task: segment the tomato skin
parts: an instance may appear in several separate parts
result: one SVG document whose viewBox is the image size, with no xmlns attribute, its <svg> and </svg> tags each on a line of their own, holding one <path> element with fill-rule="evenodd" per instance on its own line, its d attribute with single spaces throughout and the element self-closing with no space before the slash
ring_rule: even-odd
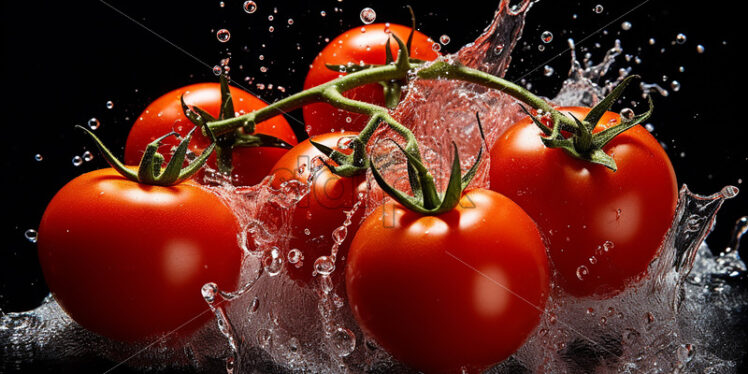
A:
<svg viewBox="0 0 748 374">
<path fill-rule="evenodd" d="M 329 256 L 334 242 L 332 235 L 333 231 L 342 225 L 346 218 L 345 211 L 350 210 L 359 199 L 359 194 L 366 191 L 366 177 L 362 175 L 347 178 L 335 175 L 325 165 L 314 173 L 309 193 L 299 201 L 293 213 L 289 248 L 301 250 L 304 258 L 302 262 L 295 264 L 286 263 L 289 276 L 293 279 L 307 285 L 313 282 L 314 261 L 321 256 Z M 279 189 L 285 181 L 294 180 L 307 184 L 313 172 L 314 157 L 327 158 L 311 144 L 309 140 L 305 140 L 293 148 L 280 159 L 273 168 L 274 179 L 271 187 Z M 336 263 L 337 270 L 333 273 L 333 280 L 341 280 L 342 268 L 349 246 L 362 218 L 364 207 L 359 207 L 351 218 L 351 223 L 345 240 L 339 248 Z M 313 137 L 314 141 L 345 153 L 351 152 L 337 146 L 340 139 L 356 136 L 355 132 L 344 132 L 342 133 L 329 133 Z"/>
<path fill-rule="evenodd" d="M 236 290 L 242 254 L 237 242 L 238 224 L 233 212 L 215 195 L 190 181 L 169 187 L 143 185 L 127 180 L 112 169 L 101 169 L 81 175 L 64 186 L 49 203 L 39 226 L 38 253 L 45 279 L 53 295 L 63 309 L 84 328 L 115 340 L 131 342 L 147 341 L 169 332 L 198 316 L 195 320 L 175 332 L 174 338 L 186 337 L 212 318 L 210 311 L 201 294 L 201 287 L 208 282 L 215 282 L 221 289 Z"/>
<path fill-rule="evenodd" d="M 185 101 L 188 105 L 200 107 L 216 118 L 219 114 L 221 101 L 220 87 L 219 83 L 201 83 L 190 85 L 168 92 L 151 103 L 136 120 L 128 136 L 125 149 L 125 164 L 130 165 L 138 165 L 147 144 L 173 130 L 184 137 L 194 126 L 184 114 L 179 99 L 183 93 Z M 285 153 L 285 149 L 269 147 L 252 147 L 250 148 L 236 148 L 233 152 L 233 162 L 232 182 L 236 185 L 253 185 L 259 183 L 271 170 L 272 165 Z M 297 140 L 291 127 L 282 116 L 277 116 L 256 125 L 256 132 L 277 137 L 292 145 L 297 144 Z M 244 114 L 267 106 L 264 102 L 251 94 L 234 87 L 230 87 L 235 111 Z M 199 131 L 195 131 L 189 149 L 199 155 L 210 144 L 210 140 Z M 168 137 L 159 150 L 169 161 L 172 148 L 180 142 L 176 137 Z M 209 158 L 208 166 L 216 170 L 216 159 L 215 154 Z M 202 180 L 202 171 L 195 180 Z"/>
<path fill-rule="evenodd" d="M 331 41 L 314 60 L 304 82 L 305 90 L 335 79 L 345 74 L 328 69 L 324 64 L 345 65 L 349 63 L 386 64 L 386 45 L 390 34 L 386 30 L 396 35 L 406 43 L 412 28 L 396 24 L 385 24 L 377 23 L 354 28 L 343 33 Z M 368 116 L 338 109 L 327 103 L 316 103 L 302 107 L 307 132 L 310 136 L 343 130 L 360 132 L 368 121 Z M 347 97 L 382 106 L 385 104 L 382 86 L 376 82 L 350 90 L 343 94 Z M 432 49 L 434 42 L 427 36 L 417 31 L 413 35 L 410 57 L 430 61 L 439 57 L 439 53 Z M 393 39 L 390 44 L 395 59 L 399 50 L 398 45 Z M 349 123 L 346 118 L 352 119 Z"/>
<path fill-rule="evenodd" d="M 424 372 L 459 372 L 462 366 L 476 373 L 505 359 L 519 348 L 529 334 L 537 325 L 549 293 L 549 267 L 545 248 L 536 225 L 520 207 L 504 196 L 489 190 L 479 189 L 468 192 L 455 210 L 436 216 L 423 216 L 391 202 L 381 205 L 363 222 L 351 245 L 346 271 L 346 285 L 348 301 L 361 328 L 397 359 Z"/>
<path fill-rule="evenodd" d="M 546 148 L 541 142 L 539 129 L 528 118 L 518 122 L 506 131 L 492 148 L 490 173 L 491 189 L 510 197 L 526 210 L 537 223 L 550 242 L 549 253 L 553 264 L 560 274 L 560 283 L 565 290 L 574 295 L 605 297 L 620 292 L 632 280 L 643 274 L 656 253 L 673 219 L 678 196 L 676 177 L 668 157 L 657 141 L 646 129 L 638 125 L 619 135 L 602 149 L 616 161 L 618 170 L 614 172 L 604 167 L 572 158 L 559 149 Z M 620 122 L 620 116 L 608 111 L 601 119 L 594 133 Z M 563 113 L 570 112 L 581 119 L 589 112 L 589 108 L 565 107 L 557 109 Z M 582 280 L 576 275 L 579 268 Z M 584 274 L 584 264 L 588 274 Z"/>
</svg>

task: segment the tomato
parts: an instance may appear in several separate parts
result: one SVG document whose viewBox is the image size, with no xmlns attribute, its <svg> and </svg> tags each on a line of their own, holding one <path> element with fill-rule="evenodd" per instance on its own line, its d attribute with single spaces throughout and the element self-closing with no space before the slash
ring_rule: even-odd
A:
<svg viewBox="0 0 748 374">
<path fill-rule="evenodd" d="M 615 160 L 618 168 L 615 172 L 602 166 L 572 158 L 562 150 L 545 147 L 540 140 L 541 131 L 527 118 L 510 127 L 491 149 L 490 183 L 492 189 L 512 198 L 536 221 L 550 243 L 549 253 L 553 264 L 560 274 L 560 283 L 566 291 L 576 296 L 609 295 L 624 289 L 630 281 L 642 275 L 655 255 L 673 219 L 678 196 L 675 173 L 666 154 L 654 137 L 639 124 L 616 137 L 602 149 Z M 600 120 L 593 133 L 620 123 L 619 115 L 607 111 Z M 581 119 L 589 112 L 588 108 L 566 107 L 557 109 L 563 113 L 570 112 Z"/>
<path fill-rule="evenodd" d="M 158 98 L 147 107 L 134 123 L 127 140 L 125 150 L 125 163 L 129 165 L 138 165 L 147 144 L 169 132 L 175 131 L 184 137 L 195 125 L 184 115 L 179 97 L 183 94 L 187 105 L 200 107 L 214 117 L 218 118 L 221 102 L 220 85 L 216 83 L 200 83 L 186 86 L 172 91 Z M 272 165 L 287 151 L 281 148 L 264 147 L 238 148 L 233 151 L 233 165 L 232 182 L 236 185 L 254 185 L 261 181 L 271 170 Z M 277 137 L 294 146 L 297 142 L 293 130 L 281 115 L 256 124 L 256 132 Z M 267 106 L 262 100 L 238 88 L 230 87 L 235 111 L 242 114 Z M 210 139 L 196 131 L 189 148 L 193 153 L 200 154 L 210 143 Z M 166 138 L 159 150 L 169 160 L 170 149 L 178 144 L 179 140 L 174 137 Z M 208 160 L 208 166 L 216 170 L 215 154 Z M 200 173 L 197 179 L 202 180 Z"/>
<path fill-rule="evenodd" d="M 334 174 L 320 161 L 327 158 L 311 144 L 309 140 L 305 140 L 293 148 L 280 159 L 273 168 L 274 179 L 271 185 L 278 190 L 285 182 L 294 180 L 304 184 L 310 183 L 310 192 L 298 202 L 294 211 L 291 224 L 291 234 L 289 249 L 300 249 L 304 259 L 294 264 L 287 262 L 287 271 L 291 278 L 308 285 L 313 281 L 314 262 L 321 256 L 329 256 L 334 242 L 333 232 L 346 221 L 346 211 L 350 211 L 359 199 L 359 195 L 365 192 L 367 186 L 365 176 L 341 177 Z M 361 205 L 351 217 L 351 223 L 347 228 L 347 236 L 338 249 L 336 265 L 340 269 L 333 273 L 334 280 L 341 279 L 338 275 L 343 272 L 340 264 L 344 260 L 352 238 L 358 227 L 365 209 Z M 330 133 L 312 137 L 314 141 L 344 153 L 351 151 L 340 147 L 339 143 L 358 134 L 351 132 Z"/>
<path fill-rule="evenodd" d="M 511 355 L 537 326 L 549 292 L 549 267 L 545 248 L 538 229 L 528 215 L 507 197 L 489 190 L 477 189 L 464 194 L 457 208 L 437 216 L 424 216 L 391 202 L 380 206 L 361 225 L 351 244 L 346 270 L 346 289 L 351 308 L 361 328 L 397 359 L 423 372 L 460 372 L 461 367 L 473 372 L 479 372 Z"/>
<path fill-rule="evenodd" d="M 326 64 L 338 65 L 355 64 L 386 64 L 386 46 L 392 32 L 406 43 L 412 28 L 396 24 L 371 24 L 346 31 L 331 41 L 313 61 L 304 83 L 305 90 L 337 78 L 344 73 L 333 71 L 327 68 Z M 368 121 L 368 116 L 338 109 L 327 103 L 315 103 L 303 107 L 303 114 L 309 136 L 344 130 L 357 132 L 362 130 Z M 344 95 L 351 98 L 383 106 L 385 104 L 382 86 L 376 82 L 347 91 Z M 410 57 L 429 61 L 437 58 L 439 54 L 431 48 L 435 42 L 422 33 L 415 31 L 413 36 Z M 399 50 L 398 45 L 393 39 L 390 44 L 395 59 Z"/>
<path fill-rule="evenodd" d="M 39 226 L 38 253 L 45 279 L 58 304 L 81 326 L 98 334 L 120 341 L 145 341 L 177 329 L 175 337 L 186 337 L 210 319 L 212 314 L 201 295 L 201 287 L 208 282 L 214 282 L 224 290 L 236 290 L 242 254 L 237 241 L 238 224 L 233 212 L 215 195 L 190 180 L 171 187 L 149 186 L 127 180 L 112 169 L 102 169 L 81 175 L 64 186 L 53 198 L 46 209 Z"/>
</svg>

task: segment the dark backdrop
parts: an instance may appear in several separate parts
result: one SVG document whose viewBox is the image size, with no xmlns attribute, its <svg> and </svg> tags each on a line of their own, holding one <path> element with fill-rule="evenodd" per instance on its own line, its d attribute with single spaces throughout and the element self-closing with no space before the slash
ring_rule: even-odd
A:
<svg viewBox="0 0 748 374">
<path fill-rule="evenodd" d="M 46 204 L 63 184 L 83 172 L 106 166 L 100 156 L 75 168 L 71 160 L 92 147 L 73 126 L 96 116 L 103 124 L 97 132 L 114 149 L 121 151 L 131 122 L 149 102 L 171 89 L 195 82 L 216 80 L 211 68 L 231 52 L 232 77 L 270 102 L 300 89 L 309 64 L 325 42 L 345 30 L 362 25 L 358 14 L 365 5 L 375 8 L 378 22 L 409 23 L 409 14 L 400 2 L 337 0 L 282 1 L 256 0 L 259 9 L 252 15 L 242 11 L 243 0 L 179 1 L 136 1 L 110 0 L 69 2 L 3 1 L 2 6 L 2 141 L 2 244 L 0 248 L 0 309 L 7 312 L 34 308 L 48 292 L 40 273 L 34 244 L 23 237 L 27 229 L 36 229 Z M 614 68 L 630 66 L 648 82 L 656 82 L 671 92 L 668 97 L 656 96 L 656 111 L 650 122 L 674 163 L 680 184 L 687 183 L 696 193 L 713 193 L 729 183 L 742 188 L 742 180 L 748 178 L 748 152 L 745 145 L 743 87 L 745 64 L 738 54 L 742 47 L 743 24 L 736 11 L 696 8 L 664 0 L 638 1 L 544 1 L 534 5 L 507 77 L 513 79 L 531 72 L 527 78 L 537 93 L 553 96 L 569 68 L 569 52 L 549 61 L 567 48 L 566 38 L 587 39 L 577 47 L 589 50 L 596 62 L 618 37 L 632 62 L 620 61 Z M 446 33 L 452 40 L 443 50 L 451 53 L 477 36 L 489 22 L 499 0 L 450 2 L 412 1 L 420 30 L 436 39 Z M 708 243 L 719 250 L 727 244 L 734 220 L 748 213 L 746 192 L 726 203 Z M 216 30 L 227 27 L 232 34 L 229 43 L 218 43 Z M 541 33 L 547 29 L 554 34 L 554 40 L 539 51 Z M 256 90 L 257 82 L 286 88 L 286 95 L 277 89 Z M 542 74 L 546 63 L 557 71 L 549 78 Z M 676 93 L 669 87 L 674 78 L 683 87 Z M 637 89 L 631 89 L 628 100 L 641 100 Z M 673 44 L 679 32 L 687 36 L 684 44 Z M 627 20 L 632 28 L 626 32 L 620 25 Z M 599 3 L 604 7 L 600 14 L 592 10 Z M 251 84 L 245 84 L 244 77 L 254 78 Z M 300 111 L 290 115 L 301 120 Z M 700 43 L 706 50 L 696 53 Z M 105 107 L 111 99 L 114 108 Z"/>
</svg>

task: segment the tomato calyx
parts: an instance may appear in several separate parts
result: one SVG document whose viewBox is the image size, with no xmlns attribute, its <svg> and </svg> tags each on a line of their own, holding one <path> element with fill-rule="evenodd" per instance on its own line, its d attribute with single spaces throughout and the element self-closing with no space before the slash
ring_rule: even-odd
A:
<svg viewBox="0 0 748 374">
<path fill-rule="evenodd" d="M 544 145 L 549 148 L 562 148 L 566 153 L 575 158 L 596 164 L 602 165 L 613 171 L 617 171 L 617 166 L 613 158 L 604 151 L 603 147 L 621 133 L 648 119 L 653 111 L 653 102 L 651 96 L 648 96 L 649 109 L 645 112 L 627 119 L 623 119 L 620 123 L 593 134 L 594 128 L 602 117 L 611 107 L 632 80 L 639 77 L 635 75 L 627 77 L 602 100 L 590 110 L 588 114 L 581 120 L 569 112 L 568 115 L 575 121 L 576 127 L 556 125 L 550 127 L 545 124 L 536 116 L 530 113 L 528 109 L 521 105 L 522 110 L 531 118 L 533 122 L 544 134 L 541 138 Z M 560 131 L 567 131 L 572 134 L 568 137 L 564 137 Z"/>
<path fill-rule="evenodd" d="M 221 94 L 221 105 L 218 119 L 214 117 L 206 111 L 197 106 L 190 106 L 185 103 L 183 94 L 180 98 L 182 109 L 185 115 L 195 126 L 203 129 L 203 133 L 211 138 L 215 147 L 219 172 L 229 175 L 233 169 L 233 150 L 237 147 L 274 147 L 286 149 L 291 149 L 292 145 L 279 138 L 270 135 L 255 133 L 255 123 L 250 121 L 232 131 L 215 136 L 208 126 L 211 122 L 215 122 L 236 117 L 233 101 L 229 87 L 228 80 L 225 74 L 221 74 L 219 78 Z"/>
<path fill-rule="evenodd" d="M 372 160 L 369 161 L 373 176 L 381 189 L 403 206 L 415 212 L 425 215 L 438 215 L 452 210 L 458 205 L 463 193 L 475 175 L 482 158 L 483 147 L 480 148 L 475 161 L 468 171 L 462 176 L 461 171 L 459 153 L 456 143 L 452 142 L 454 155 L 449 179 L 444 193 L 438 192 L 432 175 L 419 158 L 407 151 L 395 141 L 391 140 L 407 158 L 407 164 L 408 178 L 412 195 L 404 193 L 386 182 Z M 481 136 L 484 136 L 480 120 L 478 120 Z"/>
<path fill-rule="evenodd" d="M 127 179 L 141 184 L 163 186 L 172 186 L 178 184 L 191 177 L 205 164 L 215 147 L 214 142 L 199 156 L 185 167 L 182 167 L 186 158 L 189 143 L 196 128 L 192 129 L 182 140 L 174 151 L 170 160 L 164 168 L 163 166 L 165 158 L 158 150 L 163 140 L 170 136 L 180 136 L 175 132 L 168 133 L 148 144 L 136 172 L 126 166 L 116 158 L 113 154 L 94 133 L 79 125 L 75 126 L 86 132 L 93 140 L 100 152 L 111 167 Z"/>
</svg>

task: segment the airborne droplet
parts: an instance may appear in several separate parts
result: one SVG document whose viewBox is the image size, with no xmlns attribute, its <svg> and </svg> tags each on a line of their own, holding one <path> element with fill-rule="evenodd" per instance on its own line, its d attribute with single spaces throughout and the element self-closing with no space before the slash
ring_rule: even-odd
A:
<svg viewBox="0 0 748 374">
<path fill-rule="evenodd" d="M 250 14 L 254 13 L 257 9 L 257 3 L 256 5 L 255 1 L 245 1 L 243 5 L 243 8 L 246 13 Z"/>
<path fill-rule="evenodd" d="M 376 19 L 376 13 L 372 8 L 368 7 L 362 9 L 360 13 L 360 17 L 361 21 L 365 24 L 369 24 L 373 23 Z"/>
<path fill-rule="evenodd" d="M 221 29 L 217 31 L 217 37 L 218 41 L 224 43 L 229 41 L 230 37 L 231 36 L 229 31 L 226 29 Z"/>
</svg>

